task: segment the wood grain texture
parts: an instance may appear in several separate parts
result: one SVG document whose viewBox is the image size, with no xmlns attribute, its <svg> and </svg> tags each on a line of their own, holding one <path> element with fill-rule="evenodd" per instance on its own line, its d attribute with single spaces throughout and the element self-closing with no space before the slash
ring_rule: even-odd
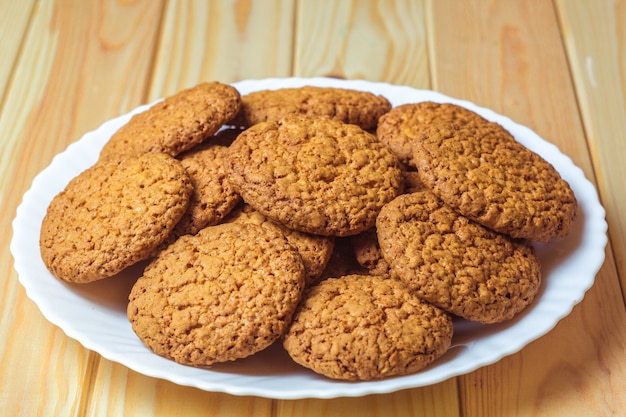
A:
<svg viewBox="0 0 626 417">
<path fill-rule="evenodd" d="M 430 82 L 428 63 L 424 6 L 422 1 L 405 0 L 390 2 L 384 0 L 346 1 L 322 0 L 324 1 L 299 1 L 298 6 L 298 13 L 293 75 L 302 77 L 323 76 L 352 79 L 365 79 L 371 81 L 383 81 L 409 85 L 418 88 L 429 88 Z"/>
<path fill-rule="evenodd" d="M 142 101 L 145 88 L 146 71 L 151 63 L 151 51 L 158 28 L 161 4 L 152 0 L 125 4 L 109 2 L 97 3 L 78 1 L 41 1 L 33 12 L 23 47 L 10 79 L 0 122 L 3 137 L 0 143 L 0 161 L 2 168 L 0 187 L 3 215 L 0 219 L 2 230 L 9 231 L 12 218 L 23 193 L 27 189 L 35 174 L 45 167 L 56 153 L 105 120 Z M 3 274 L 1 301 L 2 308 L 0 362 L 1 410 L 8 415 L 62 415 L 66 416 L 83 415 L 85 402 L 91 394 L 85 387 L 100 356 L 83 348 L 45 320 L 18 284 L 8 251 L 10 232 L 0 242 L 3 256 L 0 261 L 0 269 Z M 14 2 L 28 6 L 27 2 Z M 118 86 L 112 91 L 110 85 Z"/>
<path fill-rule="evenodd" d="M 265 417 L 271 415 L 271 401 L 266 399 L 251 397 L 237 397 L 219 393 L 212 393 L 189 387 L 180 386 L 173 383 L 144 376 L 115 363 L 104 360 L 100 360 L 90 397 L 85 409 L 85 416 L 179 416 L 183 417 L 204 416 L 208 415 L 221 417 L 236 416 L 256 416 Z"/>
<path fill-rule="evenodd" d="M 149 98 L 153 99 L 170 94 L 203 81 L 218 81 L 228 83 L 250 78 L 283 77 L 291 75 L 294 2 L 289 0 L 254 1 L 250 0 L 226 0 L 212 1 L 169 1 L 164 17 L 163 28 L 156 57 Z"/>
<path fill-rule="evenodd" d="M 421 388 L 405 390 L 389 394 L 350 398 L 342 398 L 326 400 L 318 399 L 308 399 L 297 401 L 279 401 L 276 407 L 276 416 L 303 417 L 344 416 L 375 417 L 407 417 L 411 416 L 430 417 L 448 417 L 461 416 L 457 394 L 457 387 L 455 378 L 451 380 Z"/>
<path fill-rule="evenodd" d="M 432 31 L 430 40 L 435 88 L 450 95 L 468 99 L 498 111 L 534 129 L 543 137 L 556 144 L 582 168 L 590 179 L 594 182 L 594 167 L 590 159 L 571 80 L 567 77 L 569 64 L 562 48 L 557 17 L 550 1 L 476 1 L 459 3 L 454 1 L 432 1 L 429 8 Z M 624 306 L 609 246 L 607 261 L 598 276 L 596 283 L 579 306 L 550 333 L 511 357 L 460 378 L 462 408 L 465 416 L 488 416 L 531 415 L 536 416 L 613 415 L 624 406 L 625 383 L 614 377 L 613 368 L 619 375 L 626 367 L 623 341 L 626 335 Z M 453 25 L 454 31 L 446 30 Z"/>
<path fill-rule="evenodd" d="M 20 51 L 28 26 L 35 2 L 34 0 L 26 0 L 20 3 L 10 0 L 0 0 L 0 9 L 2 12 L 0 15 L 0 55 L 2 59 L 0 62 L 0 108 L 5 91 L 10 79 Z"/>
<path fill-rule="evenodd" d="M 80 389 L 90 363 L 90 354 L 81 348 L 78 343 L 67 339 L 60 330 L 45 321 L 33 303 L 26 299 L 23 289 L 19 286 L 9 257 L 4 255 L 0 267 L 4 276 L 10 278 L 2 281 L 2 319 L 1 324 L 2 340 L 7 341 L 0 346 L 0 365 L 3 369 L 0 378 L 2 389 L 3 410 L 13 415 L 52 415 L 64 413 L 70 416 L 78 414 L 81 402 Z M 34 111 L 41 101 L 47 76 L 50 72 L 57 43 L 55 37 L 46 30 L 54 13 L 52 4 L 46 4 L 39 7 L 33 19 L 20 61 L 16 66 L 13 82 L 7 89 L 6 105 L 0 118 L 0 127 L 4 133 L 0 146 L 0 156 L 4 175 L 0 176 L 0 188 L 2 195 L 3 213 L 14 213 L 22 194 L 32 179 L 29 170 L 37 171 L 43 163 L 35 158 L 25 166 L 21 165 L 19 157 L 29 143 L 27 134 L 31 133 L 29 111 Z M 10 217 L 2 216 L 2 230 L 10 230 Z M 3 253 L 8 253 L 9 239 L 0 241 Z M 46 378 L 41 378 L 43 369 L 50 370 Z M 56 384 L 52 383 L 58 376 L 63 376 Z M 59 368 L 60 362 L 68 366 Z M 39 76 L 34 76 L 35 68 Z M 28 363 L 22 360 L 29 357 Z M 38 339 L 41 343 L 32 343 Z"/>
<path fill-rule="evenodd" d="M 624 180 L 626 171 L 626 97 L 626 1 L 613 1 L 605 0 L 594 3 L 582 0 L 557 1 L 557 9 L 562 27 L 563 39 L 566 47 L 585 130 L 602 200 L 607 210 L 607 219 L 610 225 L 609 233 L 614 251 L 620 254 L 626 253 L 626 219 L 623 215 L 623 209 L 626 205 L 626 194 L 624 190 Z M 623 296 L 626 298 L 626 258 L 618 255 L 617 262 L 618 271 L 621 278 Z"/>
</svg>

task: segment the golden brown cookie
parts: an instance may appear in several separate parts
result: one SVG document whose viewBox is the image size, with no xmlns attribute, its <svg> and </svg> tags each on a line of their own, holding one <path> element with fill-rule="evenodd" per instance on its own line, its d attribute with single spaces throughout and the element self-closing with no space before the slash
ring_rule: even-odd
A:
<svg viewBox="0 0 626 417">
<path fill-rule="evenodd" d="M 462 124 L 439 123 L 423 130 L 414 147 L 419 176 L 423 183 L 441 199 L 460 213 L 489 228 L 516 238 L 523 238 L 535 241 L 547 241 L 552 238 L 567 235 L 573 223 L 577 209 L 576 198 L 568 183 L 563 180 L 551 164 L 515 140 L 510 133 L 498 124 L 489 122 L 476 123 L 470 122 Z"/>
<path fill-rule="evenodd" d="M 72 179 L 61 193 L 54 197 L 43 220 L 40 237 L 41 254 L 45 264 L 56 277 L 67 281 L 80 283 L 93 281 L 115 275 L 123 269 L 147 257 L 167 236 L 185 212 L 193 188 L 188 175 L 179 161 L 165 154 L 150 153 L 120 161 L 107 161 L 96 164 Z"/>
<path fill-rule="evenodd" d="M 185 168 L 190 176 L 194 189 L 188 210 L 172 232 L 177 236 L 196 233 L 204 227 L 217 224 L 233 209 L 237 206 L 241 198 L 226 179 L 227 175 L 224 166 L 225 156 L 229 149 L 218 139 L 210 138 L 206 141 L 183 153 L 177 157 Z"/>
<path fill-rule="evenodd" d="M 244 203 L 235 208 L 227 217 L 223 222 L 250 223 L 271 228 L 276 228 L 282 232 L 288 241 L 298 252 L 301 256 L 306 273 L 305 280 L 306 286 L 314 285 L 318 281 L 332 254 L 334 245 L 334 238 L 330 237 L 322 236 L 296 231 L 275 223 L 254 209 L 249 205 Z"/>
<path fill-rule="evenodd" d="M 291 229 L 328 236 L 343 236 L 356 234 L 372 226 L 381 207 L 396 196 L 401 186 L 401 174 L 396 158 L 373 135 L 356 126 L 327 118 L 314 118 L 298 115 L 289 115 L 278 121 L 260 123 L 244 131 L 230 146 L 226 164 L 230 181 L 245 201 L 270 219 Z"/>
<path fill-rule="evenodd" d="M 255 225 L 229 223 L 205 228 L 195 235 L 185 235 L 162 251 L 147 267 L 132 289 L 127 312 L 134 332 L 154 352 L 182 364 L 197 366 L 204 366 L 243 358 L 266 348 L 285 332 L 300 299 L 304 285 L 304 270 L 300 257 L 279 231 Z"/>
<path fill-rule="evenodd" d="M 485 120 L 475 112 L 460 106 L 449 103 L 428 102 L 410 103 L 395 107 L 380 118 L 376 133 L 380 141 L 387 145 L 401 162 L 409 166 L 415 167 L 413 147 L 417 137 L 422 129 L 434 123 L 443 122 L 477 120 Z"/>
<path fill-rule="evenodd" d="M 367 381 L 417 372 L 444 354 L 451 344 L 453 329 L 451 318 L 441 310 L 419 299 L 397 280 L 371 276 L 351 275 L 339 278 L 330 278 L 311 288 L 306 294 L 283 340 L 283 345 L 294 361 L 321 374 L 334 379 Z"/>
<path fill-rule="evenodd" d="M 104 146 L 100 155 L 101 159 L 124 155 L 151 152 L 162 152 L 175 156 L 191 148 L 217 132 L 220 127 L 232 119 L 239 112 L 240 102 L 240 95 L 234 87 L 217 82 L 202 83 L 168 97 L 143 112 L 136 114 L 112 136 Z"/>
<path fill-rule="evenodd" d="M 451 313 L 469 320 L 485 323 L 493 323 L 508 320 L 527 307 L 533 300 L 539 289 L 541 279 L 539 262 L 531 245 L 523 240 L 516 240 L 488 229 L 457 213 L 428 190 L 400 196 L 383 208 L 377 220 L 378 239 L 384 258 L 391 266 L 395 274 L 421 298 Z"/>
<path fill-rule="evenodd" d="M 355 124 L 366 130 L 372 129 L 376 127 L 379 117 L 391 109 L 391 105 L 385 97 L 362 91 L 327 87 L 303 86 L 305 87 L 286 88 L 253 92 L 243 96 L 241 110 L 232 124 L 248 127 L 264 121 L 275 121 L 288 114 L 303 114 L 315 116 L 327 116 L 348 123 Z"/>
</svg>

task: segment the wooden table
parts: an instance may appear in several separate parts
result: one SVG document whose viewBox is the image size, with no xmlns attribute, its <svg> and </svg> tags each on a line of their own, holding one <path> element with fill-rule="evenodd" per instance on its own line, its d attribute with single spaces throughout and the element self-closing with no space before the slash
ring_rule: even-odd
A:
<svg viewBox="0 0 626 417">
<path fill-rule="evenodd" d="M 141 416 L 320 416 L 343 415 L 376 416 L 622 416 L 626 407 L 626 319 L 624 299 L 626 291 L 626 189 L 626 0 L 475 0 L 372 0 L 162 1 L 0 0 L 0 195 L 2 199 L 0 269 L 3 275 L 0 308 L 0 409 L 3 415 L 20 416 Z M 326 76 L 387 82 L 434 90 L 488 107 L 526 125 L 561 148 L 596 186 L 607 212 L 610 238 L 605 262 L 584 300 L 548 334 L 491 366 L 430 386 L 362 398 L 278 400 L 206 392 L 143 376 L 83 348 L 46 320 L 18 282 L 9 250 L 11 224 L 16 208 L 35 175 L 49 164 L 53 156 L 102 122 L 149 101 L 203 81 L 235 82 L 245 78 Z"/>
</svg>

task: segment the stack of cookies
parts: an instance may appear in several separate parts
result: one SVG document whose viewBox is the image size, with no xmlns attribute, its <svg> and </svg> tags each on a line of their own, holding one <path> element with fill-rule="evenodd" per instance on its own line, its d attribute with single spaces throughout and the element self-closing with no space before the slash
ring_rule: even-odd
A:
<svg viewBox="0 0 626 417">
<path fill-rule="evenodd" d="M 327 377 L 346 380 L 372 380 L 417 372 L 443 355 L 452 344 L 453 316 L 488 324 L 511 319 L 533 302 L 541 282 L 540 266 L 531 243 L 566 236 L 574 220 L 577 206 L 573 191 L 550 164 L 518 143 L 505 129 L 462 107 L 450 104 L 414 103 L 393 108 L 386 98 L 362 91 L 308 86 L 255 92 L 242 96 L 231 86 L 214 81 L 183 90 L 133 117 L 108 140 L 97 163 L 73 179 L 51 202 L 42 224 L 40 243 L 42 259 L 55 277 L 75 284 L 113 278 L 124 269 L 143 260 L 147 265 L 131 290 L 127 312 L 134 332 L 153 352 L 185 365 L 208 366 L 249 356 L 280 342 L 294 361 Z"/>
</svg>

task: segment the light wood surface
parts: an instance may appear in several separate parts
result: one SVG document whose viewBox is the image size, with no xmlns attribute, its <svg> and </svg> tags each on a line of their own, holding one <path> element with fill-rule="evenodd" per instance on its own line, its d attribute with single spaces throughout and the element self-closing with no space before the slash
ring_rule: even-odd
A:
<svg viewBox="0 0 626 417">
<path fill-rule="evenodd" d="M 352 415 L 369 416 L 449 416 L 472 417 L 531 416 L 622 416 L 626 407 L 626 221 L 621 218 L 626 199 L 626 0 L 471 0 L 366 0 L 168 1 L 0 0 L 0 229 L 6 231 L 0 241 L 0 272 L 3 277 L 0 298 L 0 409 L 5 416 L 269 416 L 305 417 Z M 35 175 L 49 164 L 53 156 L 103 122 L 141 104 L 203 81 L 235 82 L 246 78 L 327 76 L 394 83 L 435 90 L 491 108 L 531 128 L 569 155 L 596 186 L 607 213 L 609 236 L 605 262 L 585 298 L 553 330 L 515 354 L 473 372 L 431 386 L 360 398 L 280 400 L 207 392 L 143 376 L 86 349 L 44 319 L 17 280 L 9 250 L 11 223 L 22 197 Z"/>
</svg>

